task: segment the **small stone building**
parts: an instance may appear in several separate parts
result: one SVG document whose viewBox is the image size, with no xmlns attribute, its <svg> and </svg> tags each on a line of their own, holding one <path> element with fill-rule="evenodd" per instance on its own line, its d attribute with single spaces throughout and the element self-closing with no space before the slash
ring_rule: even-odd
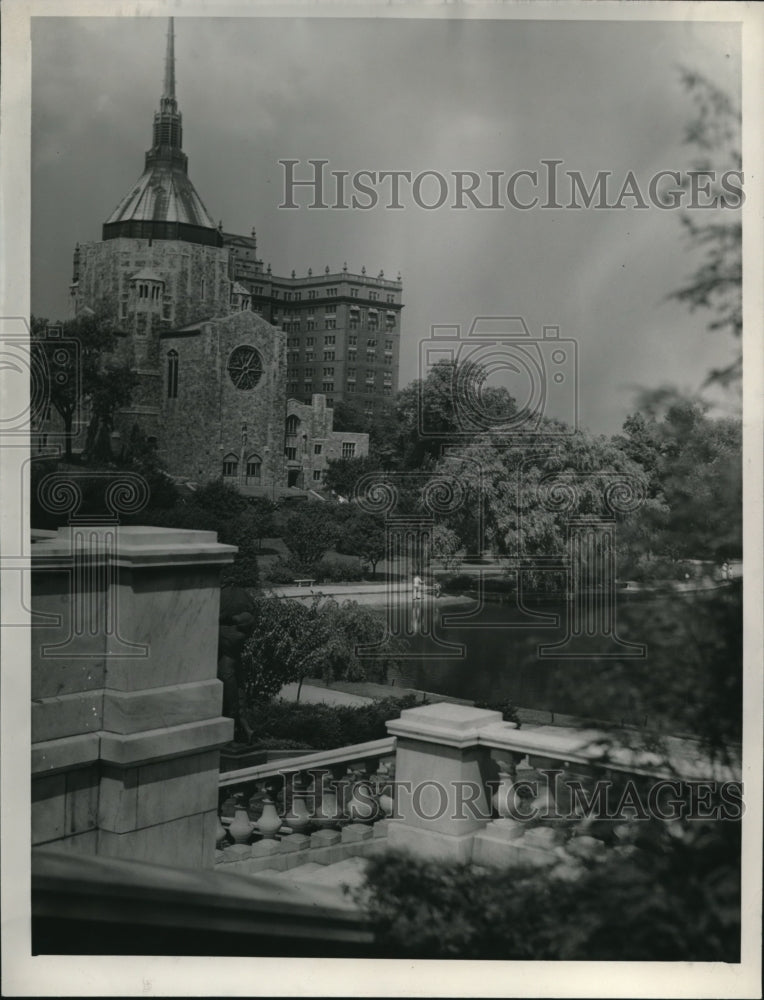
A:
<svg viewBox="0 0 764 1000">
<path fill-rule="evenodd" d="M 369 438 L 367 433 L 333 431 L 333 410 L 326 405 L 326 396 L 314 393 L 310 406 L 291 398 L 287 400 L 286 435 L 286 465 L 289 485 L 307 489 L 321 487 L 328 462 L 336 459 L 366 457 L 369 451 Z"/>
</svg>

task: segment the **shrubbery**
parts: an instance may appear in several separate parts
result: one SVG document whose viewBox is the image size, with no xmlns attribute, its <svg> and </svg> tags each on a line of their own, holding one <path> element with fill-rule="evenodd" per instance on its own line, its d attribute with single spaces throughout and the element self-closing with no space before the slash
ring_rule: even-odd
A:
<svg viewBox="0 0 764 1000">
<path fill-rule="evenodd" d="M 634 852 L 627 858 L 611 849 L 605 861 L 591 864 L 574 882 L 551 876 L 547 869 L 515 868 L 510 871 L 480 871 L 464 865 L 419 860 L 398 851 L 369 857 L 366 873 L 367 883 L 356 896 L 370 915 L 384 957 L 442 959 L 738 962 L 740 954 L 740 823 L 722 820 L 679 824 L 640 823 Z"/>
<path fill-rule="evenodd" d="M 387 736 L 385 721 L 398 717 L 403 709 L 421 704 L 413 694 L 399 698 L 387 698 L 358 707 L 315 704 L 303 704 L 281 701 L 250 705 L 247 712 L 248 720 L 254 731 L 257 746 L 265 748 L 284 748 L 284 741 L 291 741 L 297 733 L 301 739 L 299 745 L 317 750 L 331 749 L 381 739 Z"/>
</svg>

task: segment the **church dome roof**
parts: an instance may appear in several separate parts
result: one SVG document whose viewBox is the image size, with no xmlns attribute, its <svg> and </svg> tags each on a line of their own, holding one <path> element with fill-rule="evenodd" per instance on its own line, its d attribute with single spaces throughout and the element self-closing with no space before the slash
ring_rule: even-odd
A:
<svg viewBox="0 0 764 1000">
<path fill-rule="evenodd" d="M 107 221 L 106 225 L 133 220 L 146 221 L 163 221 L 215 229 L 215 224 L 189 178 L 179 164 L 156 158 L 143 173 L 132 190 L 124 197 Z"/>
</svg>

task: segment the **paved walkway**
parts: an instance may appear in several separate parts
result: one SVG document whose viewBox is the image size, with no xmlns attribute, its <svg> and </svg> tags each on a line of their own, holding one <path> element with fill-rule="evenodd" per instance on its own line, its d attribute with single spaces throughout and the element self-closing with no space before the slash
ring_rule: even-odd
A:
<svg viewBox="0 0 764 1000">
<path fill-rule="evenodd" d="M 355 707 L 368 704 L 374 701 L 374 698 L 331 688 L 319 687 L 304 683 L 300 692 L 300 702 L 307 704 L 328 704 L 338 706 L 351 706 Z M 291 683 L 284 686 L 279 693 L 279 697 L 284 700 L 293 702 L 297 700 L 297 693 L 298 687 L 297 683 Z"/>
</svg>

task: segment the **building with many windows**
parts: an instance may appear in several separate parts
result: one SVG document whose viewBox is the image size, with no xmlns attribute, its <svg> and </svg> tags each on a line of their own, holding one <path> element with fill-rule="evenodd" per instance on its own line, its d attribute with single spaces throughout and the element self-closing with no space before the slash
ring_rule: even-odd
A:
<svg viewBox="0 0 764 1000">
<path fill-rule="evenodd" d="M 116 425 L 124 437 L 137 424 L 155 444 L 170 473 L 197 479 L 221 476 L 245 491 L 272 493 L 298 484 L 306 489 L 320 482 L 327 458 L 336 451 L 331 426 L 332 406 L 341 400 L 358 399 L 359 409 L 368 415 L 397 390 L 402 282 L 346 271 L 279 278 L 258 258 L 256 238 L 224 232 L 221 224 L 216 225 L 188 176 L 188 159 L 182 148 L 182 120 L 175 93 L 174 28 L 170 18 L 163 90 L 142 175 L 103 225 L 101 240 L 76 245 L 71 293 L 74 314 L 105 308 L 117 318 L 121 334 L 117 355 L 138 377 L 132 403 L 117 415 Z M 288 456 L 287 399 L 299 404 L 302 426 L 315 429 L 318 440 L 309 442 L 310 456 L 323 459 L 297 465 Z M 349 435 L 362 454 L 364 435 Z M 305 411 L 319 407 L 314 420 Z"/>
<path fill-rule="evenodd" d="M 294 271 L 289 278 L 275 276 L 257 255 L 257 242 L 254 233 L 249 237 L 223 233 L 223 242 L 231 254 L 231 273 L 235 281 L 248 290 L 252 298 L 251 308 L 275 325 L 279 325 L 287 335 L 287 394 L 307 404 L 317 391 L 325 395 L 330 406 L 340 401 L 350 402 L 369 417 L 397 392 L 400 350 L 402 282 L 399 275 L 395 280 L 385 279 L 383 271 L 374 279 L 363 268 L 360 274 L 351 273 L 345 264 L 340 272 L 331 272 L 327 265 L 322 273 L 297 277 Z"/>
</svg>

